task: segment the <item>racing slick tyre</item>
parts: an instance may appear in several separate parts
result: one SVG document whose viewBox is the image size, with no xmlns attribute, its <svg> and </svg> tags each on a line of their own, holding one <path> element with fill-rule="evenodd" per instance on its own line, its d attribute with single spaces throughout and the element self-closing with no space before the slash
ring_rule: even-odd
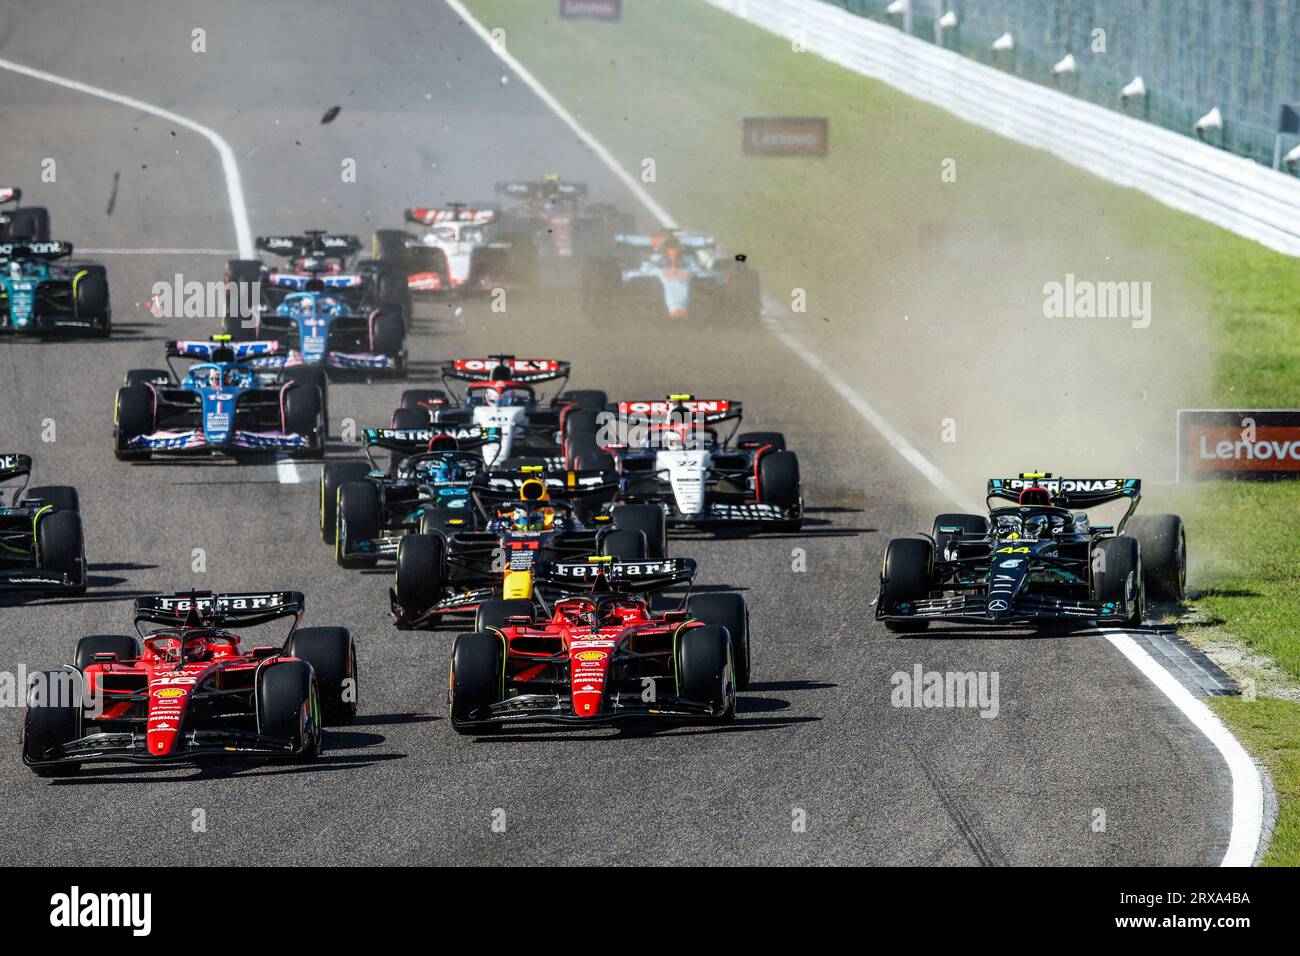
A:
<svg viewBox="0 0 1300 956">
<path fill-rule="evenodd" d="M 379 536 L 381 517 L 381 500 L 379 487 L 370 481 L 351 481 L 339 485 L 337 495 L 335 545 L 336 562 L 344 568 L 366 568 L 376 566 L 377 555 L 357 552 L 356 543 L 364 541 L 372 541 Z"/>
<path fill-rule="evenodd" d="M 368 462 L 360 461 L 326 462 L 322 469 L 320 484 L 320 529 L 322 540 L 329 544 L 334 544 L 336 531 L 337 511 L 337 490 L 344 483 L 363 480 L 369 475 L 370 469 Z"/>
<path fill-rule="evenodd" d="M 403 391 L 399 405 L 400 409 L 420 411 L 425 415 L 425 425 L 432 421 L 432 412 L 430 406 L 448 403 L 448 394 L 443 389 L 409 389 Z"/>
<path fill-rule="evenodd" d="M 50 240 L 50 217 L 46 207 L 21 207 L 11 212 L 7 229 L 7 238 L 16 241 L 46 242 Z"/>
<path fill-rule="evenodd" d="M 735 676 L 731 642 L 725 629 L 717 625 L 686 629 L 679 635 L 675 651 L 677 672 L 677 696 L 686 700 L 711 706 L 715 712 L 714 722 L 727 723 L 735 718 Z"/>
<path fill-rule="evenodd" d="M 760 502 L 774 505 L 786 511 L 796 508 L 800 501 L 800 476 L 798 460 L 794 452 L 776 451 L 764 454 L 759 458 L 758 467 L 757 494 Z M 802 526 L 801 518 L 780 523 L 777 530 L 796 531 Z"/>
<path fill-rule="evenodd" d="M 80 737 L 81 701 L 74 683 L 80 677 L 67 670 L 43 672 L 34 676 L 28 691 L 22 736 L 22 750 L 25 761 L 38 761 L 46 758 L 50 751 Z M 30 768 L 37 777 L 47 778 L 65 776 L 76 772 L 80 765 L 72 762 L 51 766 Z"/>
<path fill-rule="evenodd" d="M 45 504 L 52 505 L 56 511 L 65 512 L 79 512 L 79 496 L 75 488 L 68 486 L 44 486 L 27 489 L 23 497 L 24 504 L 38 500 Z"/>
<path fill-rule="evenodd" d="M 408 237 L 407 233 L 401 230 L 378 230 L 374 233 L 372 247 L 372 257 L 376 260 L 402 272 L 410 272 L 409 256 L 406 244 Z"/>
<path fill-rule="evenodd" d="M 442 598 L 445 585 L 445 538 L 436 534 L 406 534 L 400 540 L 396 558 L 395 583 L 396 600 L 408 618 L 420 615 L 427 611 Z"/>
<path fill-rule="evenodd" d="M 475 511 L 471 508 L 453 508 L 440 505 L 425 506 L 419 516 L 419 534 L 439 534 L 445 537 L 459 532 L 475 530 L 474 519 Z"/>
<path fill-rule="evenodd" d="M 663 560 L 667 555 L 667 537 L 666 514 L 663 508 L 655 504 L 617 505 L 612 510 L 612 517 L 615 530 L 639 530 L 646 536 L 646 560 Z"/>
<path fill-rule="evenodd" d="M 448 700 L 450 719 L 453 730 L 460 734 L 481 733 L 492 725 L 478 725 L 474 722 L 486 716 L 488 706 L 505 698 L 505 649 L 503 636 L 495 632 L 475 632 L 456 635 L 452 650 Z"/>
<path fill-rule="evenodd" d="M 563 392 L 555 399 L 558 404 L 575 404 L 582 408 L 597 412 L 605 411 L 609 403 L 608 396 L 604 390 L 584 389 Z"/>
<path fill-rule="evenodd" d="M 291 635 L 285 649 L 287 655 L 309 662 L 315 674 L 324 726 L 345 726 L 353 723 L 357 714 L 358 672 L 355 643 L 349 631 L 341 627 L 311 627 L 297 629 Z"/>
<path fill-rule="evenodd" d="M 111 315 L 108 282 L 105 274 L 99 266 L 80 271 L 73 279 L 73 301 L 74 313 L 78 318 L 93 320 L 95 324 L 90 334 L 102 337 L 108 336 L 111 331 Z"/>
<path fill-rule="evenodd" d="M 430 427 L 430 416 L 428 412 L 419 408 L 414 409 L 402 407 L 394 410 L 390 421 L 391 429 L 426 429 Z M 389 467 L 390 473 L 396 473 L 400 463 L 409 456 L 406 452 L 392 451 L 389 456 Z"/>
<path fill-rule="evenodd" d="M 376 294 L 380 300 L 400 306 L 403 320 L 404 329 L 409 330 L 412 316 L 412 302 L 405 271 L 393 268 L 382 269 L 377 273 L 375 283 Z"/>
<path fill-rule="evenodd" d="M 1129 628 L 1142 625 L 1145 613 L 1145 587 L 1140 544 L 1136 538 L 1124 535 L 1100 540 L 1093 548 L 1091 564 L 1092 570 L 1091 594 L 1093 601 L 1129 607 L 1128 617 L 1121 623 Z"/>
<path fill-rule="evenodd" d="M 171 383 L 171 376 L 168 371 L 159 369 L 131 369 L 125 374 L 124 385 L 128 387 L 133 386 L 142 386 L 148 384 L 166 385 Z"/>
<path fill-rule="evenodd" d="M 989 529 L 988 517 L 980 515 L 955 513 L 943 513 L 935 518 L 932 528 L 932 536 L 936 542 L 936 555 L 942 555 L 948 543 L 953 539 L 968 535 L 975 536 L 988 535 Z M 944 532 L 940 531 L 940 527 L 956 527 L 961 529 L 960 533 Z"/>
<path fill-rule="evenodd" d="M 226 284 L 222 322 L 222 332 L 244 340 L 257 338 L 257 324 L 254 311 L 262 304 L 258 301 L 254 301 L 251 292 L 259 287 L 262 277 L 263 266 L 259 260 L 232 259 L 227 261 L 224 276 Z"/>
<path fill-rule="evenodd" d="M 81 638 L 77 644 L 74 655 L 74 666 L 81 672 L 94 663 L 97 654 L 111 653 L 117 655 L 117 661 L 122 662 L 138 660 L 141 652 L 139 643 L 135 637 L 124 635 L 94 635 Z"/>
<path fill-rule="evenodd" d="M 602 451 L 596 451 L 583 454 L 575 462 L 575 470 L 584 471 L 598 471 L 616 477 L 618 473 L 617 461 L 612 454 Z"/>
<path fill-rule="evenodd" d="M 118 389 L 115 415 L 116 433 L 114 449 L 116 458 L 122 460 L 150 458 L 150 451 L 129 449 L 126 444 L 137 436 L 151 434 L 154 430 L 154 397 L 152 392 L 144 386 L 130 386 Z"/>
<path fill-rule="evenodd" d="M 308 385 L 293 385 L 284 394 L 284 408 L 282 424 L 285 432 L 308 437 L 312 444 L 298 453 L 305 457 L 323 457 L 325 441 L 325 422 L 322 404 L 323 397 L 320 388 Z"/>
<path fill-rule="evenodd" d="M 535 607 L 531 599 L 514 598 L 512 599 L 495 599 L 482 602 L 476 611 L 475 622 L 475 631 L 484 631 L 505 626 L 511 617 L 527 617 L 530 622 L 534 619 Z"/>
<path fill-rule="evenodd" d="M 565 415 L 563 442 L 567 467 L 574 468 L 579 458 L 601 450 L 598 438 L 599 420 L 599 413 L 590 409 L 580 408 Z"/>
<path fill-rule="evenodd" d="M 397 363 L 395 370 L 399 377 L 405 377 L 405 321 L 402 310 L 398 307 L 390 304 L 380 307 L 372 322 L 371 341 L 372 352 L 392 358 Z"/>
<path fill-rule="evenodd" d="M 319 756 L 321 731 L 319 689 L 311 664 L 302 660 L 288 660 L 262 667 L 257 673 L 256 696 L 258 727 L 261 734 L 291 741 L 300 752 L 291 759 L 301 762 L 312 762 Z"/>
<path fill-rule="evenodd" d="M 86 587 L 84 563 L 84 543 L 80 513 L 69 511 L 53 511 L 40 516 L 37 528 L 37 566 L 41 569 L 69 574 L 74 582 L 80 578 L 80 583 L 72 589 L 74 593 L 83 593 Z"/>
<path fill-rule="evenodd" d="M 303 365 L 290 368 L 284 370 L 282 376 L 285 381 L 292 381 L 304 386 L 316 386 L 319 390 L 321 399 L 322 433 L 322 439 L 327 438 L 329 433 L 328 377 L 325 369 L 317 366 L 309 366 Z"/>
<path fill-rule="evenodd" d="M 749 616 L 746 602 L 741 594 L 724 592 L 694 595 L 689 598 L 687 607 L 691 617 L 705 624 L 723 627 L 727 630 L 731 643 L 735 680 L 738 689 L 745 689 L 749 684 L 751 676 L 751 653 L 749 633 Z"/>
<path fill-rule="evenodd" d="M 645 532 L 638 529 L 615 529 L 608 531 L 601 537 L 599 547 L 601 556 L 610 557 L 622 562 L 646 561 L 648 548 Z"/>
<path fill-rule="evenodd" d="M 735 443 L 738 447 L 759 448 L 770 445 L 774 451 L 787 451 L 785 436 L 781 433 L 775 432 L 744 432 L 737 436 Z"/>
<path fill-rule="evenodd" d="M 891 608 L 902 602 L 912 602 L 930 597 L 934 549 L 929 541 L 909 538 L 891 540 L 887 546 L 882 570 L 880 604 L 883 608 Z M 911 633 L 925 630 L 930 622 L 924 619 L 907 620 L 885 620 L 885 626 L 889 631 L 897 633 Z"/>
<path fill-rule="evenodd" d="M 1181 601 L 1185 595 L 1187 563 L 1185 532 L 1181 517 L 1171 514 L 1133 515 L 1125 525 L 1124 534 L 1138 540 L 1139 544 L 1147 598 L 1158 601 Z"/>
</svg>

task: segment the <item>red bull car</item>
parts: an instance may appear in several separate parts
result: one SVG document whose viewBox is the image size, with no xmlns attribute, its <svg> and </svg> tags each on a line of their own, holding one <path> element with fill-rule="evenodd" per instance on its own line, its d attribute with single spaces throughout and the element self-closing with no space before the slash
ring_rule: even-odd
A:
<svg viewBox="0 0 1300 956">
<path fill-rule="evenodd" d="M 206 756 L 314 760 L 322 751 L 321 725 L 351 724 L 357 709 L 356 647 L 348 630 L 340 627 L 298 628 L 306 600 L 297 592 L 215 594 L 195 591 L 135 600 L 136 637 L 117 635 L 84 637 L 77 643 L 72 666 L 35 675 L 29 693 L 22 740 L 22 759 L 39 777 L 71 774 L 84 764 L 120 761 L 149 764 L 183 761 Z M 283 620 L 292 620 L 284 643 L 250 646 L 238 631 Z"/>
<path fill-rule="evenodd" d="M 632 232 L 635 227 L 634 218 L 605 203 L 586 203 L 587 189 L 586 183 L 567 181 L 552 173 L 537 181 L 503 181 L 496 184 L 497 194 L 516 203 L 505 214 L 505 221 L 513 232 L 530 236 L 535 244 L 560 259 L 572 259 L 598 254 L 608 254 L 615 234 Z"/>
<path fill-rule="evenodd" d="M 452 728 L 460 734 L 478 734 L 501 726 L 534 722 L 597 724 L 632 718 L 648 718 L 725 723 L 735 718 L 737 688 L 745 686 L 749 676 L 748 612 L 740 594 L 722 593 L 688 597 L 678 609 L 653 611 L 648 593 L 692 581 L 697 566 L 691 559 L 627 562 L 594 557 L 584 562 L 545 564 L 536 573 L 567 593 L 539 615 L 529 602 L 500 601 L 481 608 L 476 632 L 459 634 L 453 645 L 448 703 Z"/>
</svg>

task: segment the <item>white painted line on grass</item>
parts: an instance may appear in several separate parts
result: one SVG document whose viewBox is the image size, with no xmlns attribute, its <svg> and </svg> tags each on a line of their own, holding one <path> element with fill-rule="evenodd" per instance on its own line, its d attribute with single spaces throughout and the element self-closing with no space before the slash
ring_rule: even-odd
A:
<svg viewBox="0 0 1300 956">
<path fill-rule="evenodd" d="M 252 258 L 255 254 L 240 175 L 234 154 L 228 143 L 214 130 L 184 116 L 126 95 L 0 58 L 0 68 L 29 77 L 113 102 L 126 107 L 154 115 L 203 136 L 216 150 L 221 160 L 236 237 L 242 258 Z"/>
<path fill-rule="evenodd" d="M 1257 768 L 1225 725 L 1126 633 L 1107 634 L 1109 641 L 1149 678 L 1211 742 L 1226 759 L 1232 782 L 1231 830 L 1228 849 L 1220 866 L 1250 865 L 1262 836 L 1262 785 Z M 780 342 L 802 359 L 848 402 L 895 450 L 939 490 L 967 512 L 980 510 L 932 462 L 916 449 L 819 356 L 798 342 L 771 313 L 780 314 L 780 306 L 765 298 L 764 324 Z M 459 0 L 444 0 L 508 67 L 593 151 L 664 226 L 675 226 L 675 220 L 559 102 L 507 51 L 497 46 L 489 32 Z"/>
</svg>

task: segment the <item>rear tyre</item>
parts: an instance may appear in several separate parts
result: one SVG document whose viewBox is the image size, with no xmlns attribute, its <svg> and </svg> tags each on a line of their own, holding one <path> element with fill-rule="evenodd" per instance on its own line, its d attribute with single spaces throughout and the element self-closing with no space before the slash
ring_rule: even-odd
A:
<svg viewBox="0 0 1300 956">
<path fill-rule="evenodd" d="M 1181 517 L 1171 514 L 1133 515 L 1125 525 L 1124 534 L 1138 540 L 1147 598 L 1158 601 L 1181 601 L 1185 597 L 1187 565 L 1185 530 Z"/>
<path fill-rule="evenodd" d="M 605 532 L 600 541 L 600 554 L 624 562 L 647 561 L 647 543 L 645 533 L 638 529 L 616 529 Z"/>
<path fill-rule="evenodd" d="M 29 241 L 44 242 L 50 240 L 50 217 L 46 207 L 23 207 L 12 211 L 8 228 L 8 238 L 17 241 Z"/>
<path fill-rule="evenodd" d="M 764 454 L 759 458 L 757 488 L 760 501 L 790 512 L 799 505 L 801 494 L 799 465 L 796 454 L 786 451 L 777 451 Z M 797 530 L 801 525 L 801 518 L 782 523 L 782 530 Z"/>
<path fill-rule="evenodd" d="M 80 737 L 81 701 L 73 695 L 62 693 L 71 689 L 70 680 L 76 680 L 80 677 L 67 671 L 49 671 L 36 676 L 28 692 L 22 737 L 22 750 L 25 761 L 47 760 L 60 746 Z M 48 778 L 66 776 L 76 772 L 80 765 L 73 763 L 44 767 L 30 767 L 37 777 Z"/>
<path fill-rule="evenodd" d="M 38 500 L 45 504 L 52 505 L 56 511 L 67 512 L 79 512 L 79 497 L 75 488 L 68 486 L 45 486 L 27 489 L 23 497 L 24 504 Z"/>
<path fill-rule="evenodd" d="M 731 642 L 725 629 L 716 625 L 687 629 L 679 635 L 676 651 L 678 696 L 692 702 L 706 704 L 714 709 L 716 723 L 727 723 L 734 719 L 736 706 L 734 668 L 732 657 Z"/>
<path fill-rule="evenodd" d="M 787 451 L 785 436 L 780 432 L 756 432 L 746 432 L 738 435 L 735 443 L 737 447 L 746 448 L 760 448 L 770 445 L 773 451 Z"/>
<path fill-rule="evenodd" d="M 401 272 L 405 273 L 410 271 L 409 253 L 406 247 L 407 233 L 401 230 L 378 230 L 373 234 L 372 257 L 376 260 Z"/>
<path fill-rule="evenodd" d="M 989 533 L 988 517 L 980 515 L 955 513 L 946 513 L 936 516 L 932 528 L 932 534 L 936 542 L 935 555 L 942 555 L 948 543 L 954 539 L 969 535 L 982 537 Z M 940 531 L 940 527 L 956 527 L 961 529 L 960 533 L 944 532 Z"/>
<path fill-rule="evenodd" d="M 258 674 L 256 693 L 258 727 L 261 734 L 290 741 L 301 752 L 292 759 L 301 762 L 313 762 L 320 754 L 320 706 L 317 682 L 310 664 L 301 660 L 289 660 L 263 667 Z"/>
<path fill-rule="evenodd" d="M 310 664 L 315 674 L 323 723 L 327 726 L 345 726 L 353 723 L 357 713 L 358 673 L 355 643 L 349 631 L 341 627 L 313 627 L 294 630 L 284 650 L 287 654 Z"/>
<path fill-rule="evenodd" d="M 445 587 L 445 542 L 441 536 L 433 534 L 406 534 L 400 540 L 396 559 L 395 588 L 397 602 L 408 618 L 424 614 L 442 598 Z"/>
<path fill-rule="evenodd" d="M 117 654 L 117 662 L 124 662 L 138 660 L 140 656 L 140 646 L 136 638 L 124 635 L 95 635 L 83 637 L 79 640 L 74 653 L 74 666 L 81 672 L 94 663 L 96 654 L 110 653 Z"/>
<path fill-rule="evenodd" d="M 934 552 L 929 540 L 909 539 L 892 539 L 887 546 L 882 571 L 879 605 L 888 612 L 903 604 L 909 604 L 929 597 L 932 581 Z M 896 633 L 912 633 L 925 630 L 930 622 L 924 619 L 888 620 L 884 622 L 887 629 Z"/>
<path fill-rule="evenodd" d="M 743 596 L 737 593 L 711 593 L 691 596 L 688 600 L 688 611 L 693 618 L 703 623 L 725 628 L 730 638 L 736 684 L 738 689 L 745 689 L 749 684 L 751 676 L 751 653 L 749 631 L 749 616 L 747 606 Z"/>
<path fill-rule="evenodd" d="M 322 540 L 329 544 L 334 544 L 335 540 L 337 517 L 337 489 L 344 483 L 363 480 L 369 475 L 370 469 L 368 462 L 360 461 L 327 462 L 322 469 L 320 485 L 320 529 Z"/>
<path fill-rule="evenodd" d="M 75 582 L 74 593 L 83 593 L 86 586 L 84 562 L 84 547 L 81 518 L 77 512 L 54 511 L 45 514 L 40 518 L 37 528 L 37 564 L 39 568 L 68 575 L 70 581 Z"/>
<path fill-rule="evenodd" d="M 324 418 L 321 392 L 317 387 L 308 385 L 294 385 L 287 390 L 284 396 L 284 407 L 283 426 L 286 432 L 300 435 L 308 439 L 310 444 L 303 452 L 314 457 L 324 454 Z"/>
<path fill-rule="evenodd" d="M 495 632 L 460 633 L 453 643 L 449 693 L 449 708 L 452 727 L 459 734 L 470 734 L 487 729 L 474 723 L 487 717 L 489 705 L 505 699 L 505 650 L 503 638 Z"/>
<path fill-rule="evenodd" d="M 604 411 L 609 403 L 607 394 L 604 390 L 585 389 L 567 391 L 559 395 L 556 400 L 559 404 L 575 403 L 581 408 L 597 412 Z"/>
<path fill-rule="evenodd" d="M 506 626 L 510 617 L 527 617 L 530 622 L 534 619 L 535 609 L 533 602 L 529 599 L 513 598 L 515 599 L 495 599 L 482 602 L 477 609 L 475 620 L 475 631 L 485 631 Z"/>
<path fill-rule="evenodd" d="M 409 408 L 403 407 L 394 410 L 391 420 L 391 428 L 400 430 L 413 429 L 417 430 L 430 428 L 430 414 L 422 408 Z M 395 474 L 400 464 L 405 458 L 409 457 L 408 453 L 394 450 L 389 453 L 389 472 Z"/>
<path fill-rule="evenodd" d="M 225 291 L 224 313 L 222 317 L 222 333 L 235 336 L 239 340 L 257 339 L 256 310 L 262 305 L 250 294 L 262 280 L 262 263 L 257 260 L 227 260 L 224 277 L 227 284 Z"/>
<path fill-rule="evenodd" d="M 1136 538 L 1124 535 L 1100 540 L 1092 550 L 1092 599 L 1106 605 L 1113 605 L 1116 610 L 1128 607 L 1128 612 L 1121 625 L 1135 628 L 1142 624 L 1145 613 L 1145 591 L 1140 544 Z"/>
<path fill-rule="evenodd" d="M 418 411 L 424 414 L 426 423 L 432 420 L 432 411 L 430 406 L 448 402 L 448 394 L 442 389 L 409 389 L 403 391 L 399 405 L 401 409 Z"/>
<path fill-rule="evenodd" d="M 381 500 L 379 487 L 370 481 L 355 481 L 340 484 L 337 495 L 335 551 L 337 563 L 346 568 L 366 568 L 375 566 L 377 559 L 376 555 L 359 551 L 358 547 L 361 543 L 374 541 L 379 535 L 381 515 Z"/>
<path fill-rule="evenodd" d="M 125 374 L 124 385 L 128 387 L 137 386 L 145 386 L 146 384 L 167 385 L 171 383 L 171 376 L 168 371 L 159 369 L 131 369 Z"/>
<path fill-rule="evenodd" d="M 132 438 L 152 433 L 154 429 L 154 399 L 152 391 L 143 386 L 130 386 L 118 389 L 115 415 L 116 433 L 114 449 L 116 457 L 121 460 L 146 459 L 150 456 L 149 450 L 137 450 L 127 447 Z"/>
<path fill-rule="evenodd" d="M 622 505 L 612 508 L 612 519 L 615 528 L 621 530 L 633 530 L 642 532 L 645 538 L 646 560 L 663 560 L 667 555 L 667 537 L 666 514 L 663 508 L 652 504 L 641 505 Z"/>
<path fill-rule="evenodd" d="M 403 357 L 405 332 L 404 321 L 399 311 L 382 310 L 373 320 L 371 346 L 374 353 L 390 357 L 400 363 Z"/>
<path fill-rule="evenodd" d="M 287 381 L 291 381 L 303 386 L 314 386 L 319 390 L 321 401 L 322 431 L 322 438 L 328 437 L 329 432 L 328 377 L 325 369 L 317 366 L 310 366 L 302 365 L 284 370 L 282 378 Z"/>
</svg>

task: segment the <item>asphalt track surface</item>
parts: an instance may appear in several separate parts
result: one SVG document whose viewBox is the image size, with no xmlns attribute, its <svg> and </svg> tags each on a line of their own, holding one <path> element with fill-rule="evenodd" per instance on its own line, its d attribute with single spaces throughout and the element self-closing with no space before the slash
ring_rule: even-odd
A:
<svg viewBox="0 0 1300 956">
<path fill-rule="evenodd" d="M 109 449 L 113 395 L 125 369 L 158 365 L 164 339 L 210 334 L 211 322 L 157 319 L 142 307 L 156 280 L 219 278 L 222 255 L 108 255 L 117 330 L 110 342 L 0 341 L 0 447 L 35 455 L 39 483 L 71 483 L 81 490 L 92 579 L 86 597 L 0 606 L 0 665 L 6 672 L 59 665 L 82 634 L 129 632 L 130 599 L 160 590 L 298 588 L 308 593 L 307 624 L 346 624 L 360 642 L 361 715 L 354 726 L 326 734 L 327 755 L 308 768 L 227 763 L 165 769 L 97 767 L 69 780 L 39 781 L 19 762 L 20 707 L 0 707 L 0 862 L 8 864 L 273 864 L 556 863 L 1217 864 L 1229 839 L 1230 789 L 1224 761 L 1168 700 L 1099 636 L 992 636 L 953 629 L 902 640 L 870 620 L 880 553 L 887 538 L 924 528 L 948 505 L 819 379 L 761 328 L 739 337 L 684 326 L 633 333 L 579 316 L 576 297 L 560 288 L 510 298 L 507 314 L 423 306 L 412 339 L 412 384 L 429 379 L 440 359 L 500 350 L 572 360 L 575 387 L 604 387 L 623 397 L 657 397 L 671 390 L 744 400 L 748 427 L 783 430 L 801 457 L 810 520 L 800 536 L 675 539 L 672 552 L 699 559 L 702 585 L 742 588 L 752 607 L 756 678 L 730 728 L 542 729 L 479 740 L 455 736 L 445 720 L 445 686 L 451 633 L 397 633 L 386 618 L 388 572 L 343 572 L 316 533 L 316 465 L 300 464 L 301 483 L 285 484 L 275 464 L 116 462 Z M 522 83 L 501 83 L 504 67 L 441 3 L 197 4 L 14 2 L 0 16 L 0 56 L 161 105 L 217 130 L 235 149 L 254 233 L 318 227 L 362 233 L 397 223 L 406 205 L 488 197 L 495 179 L 559 171 L 651 222 L 606 170 Z M 219 160 L 207 141 L 154 117 L 10 73 L 0 73 L 0 175 L 52 210 L 56 233 L 90 249 L 223 249 L 236 245 Z M 987 720 L 975 710 L 893 708 L 890 675 L 925 670 L 998 672 L 1001 712 Z M 333 457 L 357 453 L 337 439 L 338 422 L 383 423 L 403 385 L 375 383 L 332 387 Z M 57 160 L 57 183 L 38 181 L 43 158 Z M 193 28 L 206 28 L 207 53 L 190 52 Z M 343 159 L 356 159 L 358 182 L 340 182 Z M 206 552 L 206 573 L 192 571 L 194 548 Z M 1105 832 L 1093 832 L 1094 808 L 1105 810 Z M 791 569 L 802 548 L 807 571 Z M 57 440 L 41 441 L 51 419 Z"/>
</svg>

